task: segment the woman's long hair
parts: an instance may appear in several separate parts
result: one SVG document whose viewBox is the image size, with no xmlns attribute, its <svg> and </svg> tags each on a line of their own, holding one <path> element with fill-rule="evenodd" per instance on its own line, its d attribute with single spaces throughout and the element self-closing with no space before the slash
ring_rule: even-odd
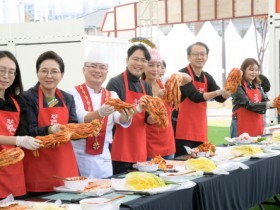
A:
<svg viewBox="0 0 280 210">
<path fill-rule="evenodd" d="M 16 67 L 16 69 L 14 81 L 10 87 L 8 87 L 5 91 L 5 93 L 10 95 L 12 96 L 21 95 L 23 92 L 23 86 L 21 76 L 20 68 L 18 62 L 16 58 L 11 52 L 7 51 L 0 51 L 0 59 L 1 59 L 6 57 L 10 59 L 15 63 Z"/>
<path fill-rule="evenodd" d="M 257 60 L 253 58 L 246 58 L 241 65 L 240 69 L 243 73 L 242 77 L 242 81 L 244 81 L 245 80 L 246 82 L 245 77 L 245 73 L 246 69 L 250 66 L 252 66 L 256 64 L 258 67 L 259 70 L 260 68 L 260 66 Z M 260 85 L 261 83 L 261 81 L 259 77 L 259 73 L 253 81 L 252 80 L 253 85 Z"/>
</svg>

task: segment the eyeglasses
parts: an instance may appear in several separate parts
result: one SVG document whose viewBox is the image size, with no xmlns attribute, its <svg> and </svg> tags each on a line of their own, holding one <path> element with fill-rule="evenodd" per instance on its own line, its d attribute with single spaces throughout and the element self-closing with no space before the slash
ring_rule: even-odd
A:
<svg viewBox="0 0 280 210">
<path fill-rule="evenodd" d="M 191 53 L 191 56 L 196 57 L 196 58 L 200 56 L 200 57 L 204 57 L 207 56 L 207 53 L 203 52 L 194 52 L 196 53 Z"/>
<path fill-rule="evenodd" d="M 85 67 L 91 69 L 89 70 L 94 70 L 98 69 L 103 72 L 106 72 L 108 69 L 108 65 L 102 64 L 98 64 L 93 63 L 89 64 L 86 64 L 84 65 Z"/>
<path fill-rule="evenodd" d="M 43 76 L 47 76 L 49 74 L 53 77 L 55 77 L 59 75 L 60 73 L 61 75 L 61 72 L 57 70 L 53 70 L 49 71 L 44 69 L 41 70 L 40 69 L 38 73 Z"/>
<path fill-rule="evenodd" d="M 136 63 L 138 63 L 140 61 L 142 63 L 147 63 L 148 62 L 145 58 L 133 57 L 132 56 L 131 60 Z"/>
<path fill-rule="evenodd" d="M 7 73 L 9 77 L 15 77 L 16 75 L 16 70 L 14 69 L 9 69 L 5 67 L 1 66 L 0 67 L 0 76 L 5 76 Z"/>
</svg>

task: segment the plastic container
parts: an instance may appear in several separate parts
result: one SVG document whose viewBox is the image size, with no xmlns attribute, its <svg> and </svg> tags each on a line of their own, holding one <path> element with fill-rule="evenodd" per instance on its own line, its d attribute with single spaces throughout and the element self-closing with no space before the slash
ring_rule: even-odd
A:
<svg viewBox="0 0 280 210">
<path fill-rule="evenodd" d="M 120 205 L 121 203 L 121 199 L 116 200 L 111 202 L 107 202 L 110 200 L 106 198 L 87 198 L 89 199 L 84 199 L 79 202 L 82 210 L 119 210 Z"/>
<path fill-rule="evenodd" d="M 138 163 L 137 162 L 136 167 L 139 171 L 146 172 L 154 172 L 158 170 L 158 164 L 144 163 Z"/>
</svg>

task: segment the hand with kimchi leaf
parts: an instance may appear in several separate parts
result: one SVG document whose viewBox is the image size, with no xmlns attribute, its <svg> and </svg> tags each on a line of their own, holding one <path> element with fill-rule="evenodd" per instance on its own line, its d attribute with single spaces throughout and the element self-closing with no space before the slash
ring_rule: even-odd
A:
<svg viewBox="0 0 280 210">
<path fill-rule="evenodd" d="M 168 122 L 167 111 L 163 102 L 161 98 L 157 97 L 149 96 L 150 95 L 145 95 L 140 98 L 139 103 L 142 104 L 143 109 L 145 109 L 150 115 L 148 119 L 148 123 L 153 124 L 155 123 L 158 127 L 165 128 L 168 126 Z"/>
<path fill-rule="evenodd" d="M 113 106 L 107 104 L 103 104 L 98 110 L 98 115 L 99 113 L 100 117 L 103 117 L 108 116 L 114 112 L 115 110 Z"/>
<path fill-rule="evenodd" d="M 43 142 L 39 140 L 29 136 L 17 136 L 16 139 L 16 144 L 17 146 L 25 148 L 31 150 L 35 150 L 39 148 L 40 147 L 40 143 L 41 143 Z"/>
<path fill-rule="evenodd" d="M 233 68 L 230 72 L 226 80 L 225 85 L 224 87 L 226 91 L 227 91 L 231 94 L 235 93 L 237 90 L 238 86 L 242 85 L 241 84 L 242 78 L 242 72 L 241 70 L 237 68 Z"/>
<path fill-rule="evenodd" d="M 120 113 L 120 117 L 119 119 L 121 123 L 125 123 L 129 121 L 130 121 L 130 120 L 134 114 L 134 109 L 132 108 L 126 108 L 124 109 L 119 111 Z"/>
<path fill-rule="evenodd" d="M 273 107 L 277 108 L 278 116 L 280 113 L 280 94 L 278 97 L 274 98 L 273 103 Z"/>
</svg>

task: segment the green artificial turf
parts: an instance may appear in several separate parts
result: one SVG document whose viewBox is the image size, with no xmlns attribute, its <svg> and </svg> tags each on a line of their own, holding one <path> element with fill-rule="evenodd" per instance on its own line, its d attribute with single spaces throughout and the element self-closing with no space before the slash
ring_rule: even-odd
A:
<svg viewBox="0 0 280 210">
<path fill-rule="evenodd" d="M 226 137 L 229 137 L 230 135 L 229 127 L 222 127 L 210 125 L 208 127 L 208 136 L 209 142 L 210 142 L 216 145 L 223 144 L 227 142 L 223 139 Z"/>
</svg>

